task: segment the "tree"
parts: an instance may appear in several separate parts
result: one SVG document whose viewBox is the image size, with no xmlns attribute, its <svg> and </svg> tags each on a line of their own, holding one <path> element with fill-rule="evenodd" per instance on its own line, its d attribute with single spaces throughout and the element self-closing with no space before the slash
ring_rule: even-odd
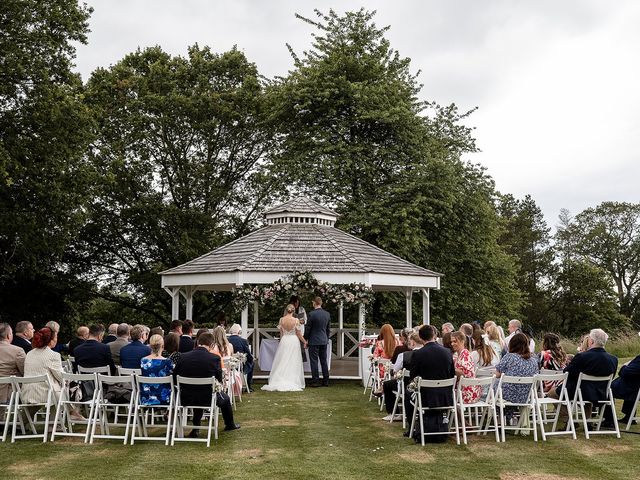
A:
<svg viewBox="0 0 640 480">
<path fill-rule="evenodd" d="M 299 188 L 334 205 L 341 215 L 338 226 L 378 246 L 416 263 L 444 273 L 443 290 L 434 296 L 434 317 L 464 321 L 499 315 L 507 315 L 517 311 L 519 297 L 514 285 L 513 262 L 497 243 L 499 225 L 493 202 L 495 191 L 492 180 L 480 169 L 463 161 L 460 156 L 477 150 L 470 130 L 462 123 L 471 112 L 459 113 L 454 104 L 444 107 L 417 99 L 421 88 L 410 68 L 410 59 L 401 57 L 385 37 L 388 27 L 378 28 L 373 21 L 374 13 L 362 10 L 340 16 L 331 11 L 326 15 L 316 10 L 318 21 L 297 16 L 318 29 L 311 49 L 299 56 L 292 51 L 295 68 L 271 87 L 274 117 L 282 135 L 281 152 L 278 164 L 282 171 L 294 172 L 294 180 Z M 374 308 L 374 319 L 385 322 L 389 313 L 397 310 L 397 303 L 385 307 L 378 302 Z"/>
<path fill-rule="evenodd" d="M 170 307 L 169 296 L 158 287 L 158 272 L 185 262 L 251 230 L 263 206 L 277 190 L 268 169 L 273 137 L 265 120 L 263 86 L 255 66 L 236 48 L 220 55 L 196 45 L 189 48 L 187 58 L 170 56 L 157 46 L 130 54 L 110 68 L 95 70 L 87 85 L 86 103 L 95 113 L 97 128 L 90 155 L 93 172 L 92 200 L 87 210 L 87 222 L 75 248 L 77 272 L 94 281 L 100 280 L 102 288 L 95 293 L 114 302 L 144 312 L 159 321 L 165 320 Z M 202 316 L 211 300 L 207 296 L 194 304 L 194 317 Z"/>
<path fill-rule="evenodd" d="M 72 72 L 75 42 L 86 43 L 87 21 L 92 9 L 70 0 L 55 0 L 44 2 L 33 0 L 8 0 L 0 2 L 0 288 L 3 292 L 0 302 L 0 314 L 12 319 L 29 319 L 40 324 L 52 318 L 60 319 L 69 313 L 69 298 L 76 283 L 65 267 L 65 253 L 83 220 L 82 206 L 85 200 L 86 171 L 83 154 L 90 139 L 90 116 L 82 101 L 82 85 L 78 75 Z"/>
<path fill-rule="evenodd" d="M 566 256 L 572 259 L 583 260 L 609 274 L 612 284 L 615 288 L 620 313 L 630 318 L 639 316 L 638 307 L 640 288 L 640 204 L 612 202 L 604 202 L 597 207 L 584 210 L 573 219 L 566 219 L 566 223 L 558 230 L 558 238 Z"/>
<path fill-rule="evenodd" d="M 503 232 L 500 238 L 500 243 L 511 256 L 515 258 L 518 271 L 516 279 L 518 287 L 523 295 L 523 305 L 522 310 L 527 322 L 535 327 L 543 325 L 549 306 L 550 285 L 553 279 L 554 267 L 554 252 L 550 244 L 550 230 L 546 223 L 542 212 L 530 195 L 526 195 L 521 201 L 508 194 L 498 197 L 498 211 L 503 222 Z"/>
</svg>

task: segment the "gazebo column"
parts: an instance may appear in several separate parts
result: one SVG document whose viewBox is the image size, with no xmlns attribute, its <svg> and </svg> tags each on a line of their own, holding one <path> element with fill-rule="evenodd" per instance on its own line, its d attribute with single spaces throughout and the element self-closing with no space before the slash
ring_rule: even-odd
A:
<svg viewBox="0 0 640 480">
<path fill-rule="evenodd" d="M 241 323 L 242 335 L 245 339 L 247 335 L 248 325 L 249 308 L 247 303 L 243 309 L 241 313 Z"/>
<path fill-rule="evenodd" d="M 365 334 L 365 308 L 364 304 L 359 304 L 358 319 L 358 326 L 359 332 L 358 337 L 358 341 L 361 342 Z M 362 355 L 362 349 L 358 347 L 359 353 L 359 359 L 358 363 L 359 369 L 359 377 L 363 379 L 363 362 L 361 357 Z"/>
<path fill-rule="evenodd" d="M 181 287 L 172 287 L 164 289 L 171 295 L 172 299 L 172 320 L 178 320 L 180 315 L 180 293 Z"/>
<path fill-rule="evenodd" d="M 185 319 L 193 320 L 193 295 L 196 290 L 196 286 L 185 286 L 185 290 L 180 292 L 185 299 L 186 304 L 186 308 Z"/>
<path fill-rule="evenodd" d="M 252 341 L 253 345 L 253 357 L 257 356 L 258 351 L 259 347 L 259 305 L 258 301 L 254 301 L 253 306 L 253 337 Z"/>
<path fill-rule="evenodd" d="M 428 325 L 430 324 L 430 289 L 422 289 L 423 311 L 423 324 Z"/>
<path fill-rule="evenodd" d="M 406 328 L 412 328 L 412 303 L 413 289 L 410 287 L 405 290 L 406 313 Z"/>
<path fill-rule="evenodd" d="M 338 358 L 344 358 L 344 333 L 343 328 L 344 330 L 343 315 L 343 304 L 341 301 L 338 306 L 338 333 L 337 338 Z"/>
</svg>

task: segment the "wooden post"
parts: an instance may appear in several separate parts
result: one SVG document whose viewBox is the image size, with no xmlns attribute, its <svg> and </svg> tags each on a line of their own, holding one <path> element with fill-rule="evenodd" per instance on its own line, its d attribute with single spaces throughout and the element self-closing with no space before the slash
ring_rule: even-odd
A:
<svg viewBox="0 0 640 480">
<path fill-rule="evenodd" d="M 359 330 L 358 339 L 359 343 L 362 340 L 365 334 L 365 308 L 364 304 L 359 304 L 358 325 Z M 362 349 L 358 347 L 359 356 L 358 361 L 359 377 L 363 379 L 362 362 Z"/>
<path fill-rule="evenodd" d="M 428 325 L 430 324 L 430 289 L 422 289 L 423 307 L 423 324 Z"/>
<path fill-rule="evenodd" d="M 243 309 L 241 313 L 241 324 L 242 334 L 243 338 L 246 338 L 247 334 L 248 326 L 248 303 Z"/>
<path fill-rule="evenodd" d="M 254 300 L 253 307 L 254 325 L 253 328 L 253 357 L 257 357 L 259 346 L 259 302 Z"/>
<path fill-rule="evenodd" d="M 338 308 L 338 334 L 337 338 L 338 358 L 344 358 L 344 338 L 345 338 L 344 334 L 343 311 L 343 304 L 344 303 L 340 302 Z"/>
<path fill-rule="evenodd" d="M 408 328 L 412 328 L 412 300 L 413 290 L 411 287 L 405 290 L 406 310 L 406 327 Z"/>
<path fill-rule="evenodd" d="M 181 287 L 171 287 L 172 305 L 172 320 L 178 320 L 180 316 L 180 291 Z"/>
</svg>

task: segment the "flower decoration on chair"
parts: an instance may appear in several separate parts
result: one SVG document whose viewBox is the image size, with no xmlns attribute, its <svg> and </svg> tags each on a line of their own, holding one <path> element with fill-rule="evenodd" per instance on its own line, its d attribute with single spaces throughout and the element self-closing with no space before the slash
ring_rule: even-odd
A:
<svg viewBox="0 0 640 480">
<path fill-rule="evenodd" d="M 256 301 L 263 305 L 270 304 L 282 304 L 288 300 L 291 295 L 296 295 L 303 291 L 310 291 L 328 301 L 337 304 L 351 305 L 360 304 L 367 306 L 373 302 L 374 294 L 372 288 L 360 283 L 353 283 L 346 285 L 336 285 L 317 280 L 310 271 L 296 271 L 291 274 L 277 280 L 270 285 L 254 286 L 242 286 L 233 290 L 233 302 L 235 307 L 240 310 L 250 303 Z"/>
</svg>

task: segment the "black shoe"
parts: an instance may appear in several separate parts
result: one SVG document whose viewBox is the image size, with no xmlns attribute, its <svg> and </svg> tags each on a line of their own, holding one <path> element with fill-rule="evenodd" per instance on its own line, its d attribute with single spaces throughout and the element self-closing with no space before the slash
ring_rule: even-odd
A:
<svg viewBox="0 0 640 480">
<path fill-rule="evenodd" d="M 236 430 L 241 428 L 240 424 L 231 424 L 233 425 L 229 425 L 225 426 L 224 431 L 231 431 Z"/>
<path fill-rule="evenodd" d="M 625 424 L 629 423 L 630 417 L 626 415 L 621 419 L 617 421 L 620 423 Z M 632 425 L 636 425 L 638 421 L 634 420 L 632 421 Z"/>
<path fill-rule="evenodd" d="M 195 430 L 191 430 L 191 432 L 186 436 L 189 438 L 199 438 L 199 431 L 194 429 Z"/>
<path fill-rule="evenodd" d="M 601 424 L 601 428 L 610 429 L 614 429 L 615 427 L 614 422 L 612 421 L 603 421 Z"/>
<path fill-rule="evenodd" d="M 320 385 L 323 387 L 329 387 L 329 383 L 327 382 L 325 382 Z"/>
<path fill-rule="evenodd" d="M 321 385 L 317 382 L 311 382 L 309 386 L 313 388 L 321 387 L 319 386 Z"/>
<path fill-rule="evenodd" d="M 409 431 L 404 431 L 403 434 L 404 437 L 409 437 L 410 435 Z"/>
</svg>

